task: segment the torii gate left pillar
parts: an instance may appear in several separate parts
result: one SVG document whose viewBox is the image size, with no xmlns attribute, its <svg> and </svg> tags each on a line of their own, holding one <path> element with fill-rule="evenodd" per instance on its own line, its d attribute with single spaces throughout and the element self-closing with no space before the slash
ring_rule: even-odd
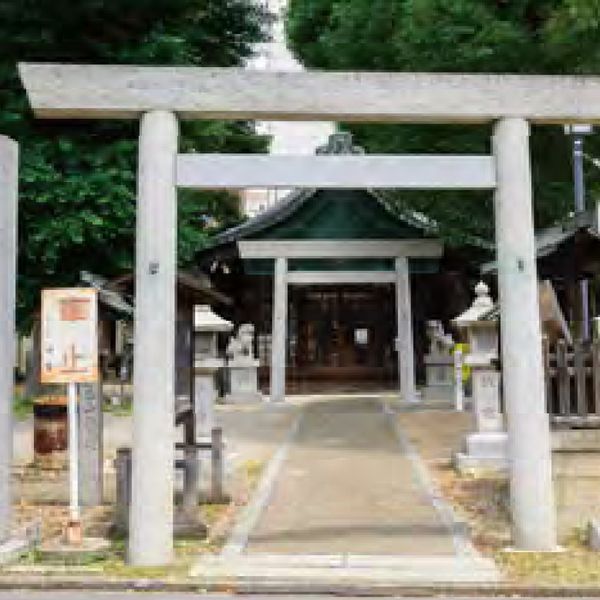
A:
<svg viewBox="0 0 600 600">
<path fill-rule="evenodd" d="M 135 319 L 134 334 L 134 375 L 132 493 L 130 512 L 129 560 L 133 565 L 150 566 L 169 564 L 173 557 L 173 535 L 174 445 L 175 351 L 177 228 L 176 162 L 178 141 L 178 122 L 174 113 L 166 111 L 151 111 L 142 115 L 140 123 L 136 236 Z"/>
</svg>

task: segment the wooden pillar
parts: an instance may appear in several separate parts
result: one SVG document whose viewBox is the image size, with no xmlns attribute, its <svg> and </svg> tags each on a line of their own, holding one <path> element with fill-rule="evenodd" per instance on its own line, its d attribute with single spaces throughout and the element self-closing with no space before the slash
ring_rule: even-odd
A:
<svg viewBox="0 0 600 600">
<path fill-rule="evenodd" d="M 14 388 L 14 371 L 16 350 L 15 337 L 15 312 L 17 233 L 18 179 L 18 146 L 16 142 L 4 136 L 0 136 L 0 544 L 10 537 L 12 522 L 12 498 L 11 473 L 13 446 L 13 416 L 12 411 Z"/>
<path fill-rule="evenodd" d="M 287 283 L 287 259 L 280 257 L 275 259 L 273 283 L 272 322 L 271 372 L 271 402 L 280 402 L 285 400 L 286 365 L 287 333 L 288 290 Z"/>
<path fill-rule="evenodd" d="M 396 279 L 397 332 L 396 344 L 400 393 L 402 402 L 411 403 L 417 401 L 414 363 L 414 342 L 412 326 L 412 315 L 409 265 L 407 257 L 400 257 L 395 259 Z"/>
<path fill-rule="evenodd" d="M 520 550 L 547 551 L 556 549 L 556 519 L 552 479 L 549 419 L 546 413 L 537 273 L 534 244 L 533 208 L 529 148 L 529 126 L 526 120 L 519 118 L 505 118 L 496 123 L 493 140 L 493 150 L 496 161 L 497 179 L 495 210 L 499 295 L 501 312 L 503 388 L 507 421 L 510 474 L 510 489 L 514 546 Z"/>
<path fill-rule="evenodd" d="M 156 566 L 171 563 L 173 556 L 174 441 L 176 280 L 177 224 L 176 161 L 178 141 L 178 127 L 176 115 L 166 111 L 153 111 L 142 115 L 140 127 L 136 240 L 135 319 L 132 496 L 130 519 L 129 560 L 133 565 Z"/>
</svg>

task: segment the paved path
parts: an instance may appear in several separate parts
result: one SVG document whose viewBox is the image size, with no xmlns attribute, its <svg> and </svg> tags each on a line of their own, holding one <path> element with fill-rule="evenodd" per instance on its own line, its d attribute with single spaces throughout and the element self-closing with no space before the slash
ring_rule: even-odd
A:
<svg viewBox="0 0 600 600">
<path fill-rule="evenodd" d="M 408 456 L 401 448 L 379 400 L 353 398 L 323 401 L 307 405 L 295 440 L 275 486 L 274 493 L 255 530 L 251 532 L 247 552 L 270 554 L 364 554 L 387 555 L 450 555 L 454 553 L 453 537 L 435 509 Z"/>
<path fill-rule="evenodd" d="M 428 585 L 434 583 L 477 583 L 497 581 L 499 576 L 493 561 L 478 556 L 450 508 L 436 490 L 427 469 L 399 426 L 397 417 L 382 398 L 331 398 L 302 402 L 286 439 L 273 456 L 250 503 L 241 514 L 231 536 L 220 555 L 202 558 L 190 571 L 207 583 L 223 585 L 278 586 L 289 589 L 305 586 L 310 590 L 354 584 L 365 589 L 382 585 Z"/>
</svg>

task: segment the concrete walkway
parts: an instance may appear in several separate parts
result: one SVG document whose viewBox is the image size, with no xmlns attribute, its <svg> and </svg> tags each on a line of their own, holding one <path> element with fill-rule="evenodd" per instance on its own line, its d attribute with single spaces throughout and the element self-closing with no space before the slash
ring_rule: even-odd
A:
<svg viewBox="0 0 600 600">
<path fill-rule="evenodd" d="M 305 403 L 285 442 L 273 458 L 254 497 L 240 518 L 230 540 L 219 557 L 203 560 L 193 571 L 206 579 L 237 582 L 265 578 L 289 582 L 295 579 L 352 580 L 367 581 L 374 576 L 377 580 L 423 583 L 435 581 L 474 582 L 495 580 L 498 575 L 492 563 L 479 557 L 466 536 L 466 531 L 455 519 L 451 509 L 438 494 L 422 462 L 397 425 L 397 420 L 386 402 L 380 398 L 323 398 Z"/>
<path fill-rule="evenodd" d="M 397 440 L 378 400 L 357 398 L 323 401 L 307 406 L 293 447 L 275 488 L 274 494 L 257 527 L 250 535 L 247 553 L 306 554 L 423 554 L 448 555 L 454 552 L 452 534 L 443 523 L 416 477 L 406 453 L 400 451 Z"/>
</svg>

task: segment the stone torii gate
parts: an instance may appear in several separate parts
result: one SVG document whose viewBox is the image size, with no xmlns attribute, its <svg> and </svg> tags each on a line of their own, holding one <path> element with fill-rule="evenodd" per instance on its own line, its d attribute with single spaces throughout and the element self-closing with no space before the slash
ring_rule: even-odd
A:
<svg viewBox="0 0 600 600">
<path fill-rule="evenodd" d="M 141 565 L 165 564 L 172 559 L 173 424 L 176 221 L 176 187 L 187 184 L 205 187 L 289 187 L 344 183 L 350 187 L 430 187 L 457 176 L 456 187 L 472 188 L 481 177 L 480 169 L 469 167 L 471 157 L 436 166 L 426 157 L 227 157 L 177 156 L 178 119 L 318 120 L 372 122 L 495 123 L 492 156 L 476 157 L 492 178 L 479 187 L 494 187 L 499 287 L 501 300 L 503 380 L 509 438 L 511 505 L 515 548 L 544 551 L 556 548 L 555 512 L 552 487 L 549 424 L 545 409 L 537 291 L 529 149 L 529 123 L 600 122 L 600 78 L 547 76 L 315 72 L 286 73 L 256 72 L 234 69 L 28 64 L 20 64 L 20 72 L 34 112 L 40 118 L 111 118 L 140 119 L 136 270 L 133 490 L 129 549 L 131 562 Z M 184 175 L 187 161 L 195 162 L 191 182 Z"/>
</svg>

